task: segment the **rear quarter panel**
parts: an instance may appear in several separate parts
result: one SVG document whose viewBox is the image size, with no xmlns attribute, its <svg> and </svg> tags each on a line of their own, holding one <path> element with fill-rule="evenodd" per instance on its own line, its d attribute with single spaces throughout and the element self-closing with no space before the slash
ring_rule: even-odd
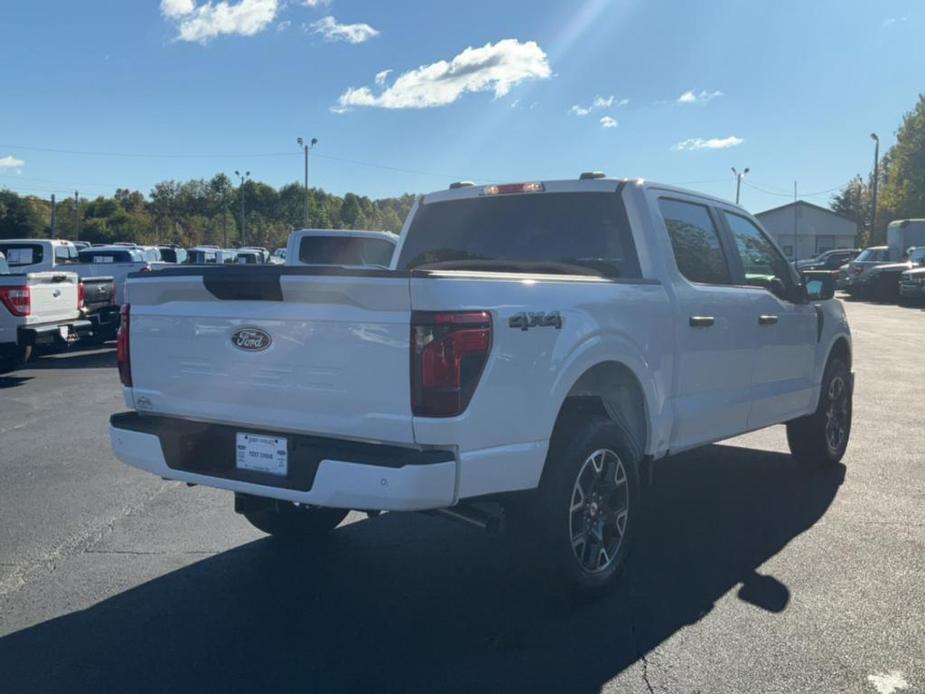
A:
<svg viewBox="0 0 925 694">
<path fill-rule="evenodd" d="M 412 306 L 416 310 L 489 310 L 493 320 L 491 354 L 470 404 L 461 416 L 450 418 L 414 418 L 415 439 L 419 444 L 446 445 L 458 444 L 461 458 L 480 459 L 483 452 L 489 470 L 493 453 L 509 453 L 524 476 L 538 482 L 551 433 L 562 404 L 571 387 L 586 370 L 602 362 L 617 361 L 632 369 L 644 391 L 647 409 L 657 417 L 663 412 L 671 381 L 673 338 L 670 304 L 662 285 L 654 280 L 629 283 L 583 279 L 558 279 L 553 277 L 503 276 L 493 273 L 463 277 L 464 273 L 439 273 L 439 277 L 411 278 Z M 523 312 L 555 312 L 562 316 L 562 327 L 533 327 L 525 331 L 509 324 L 512 317 Z M 465 478 L 460 481 L 461 497 L 473 491 Z M 467 475 L 464 462 L 460 475 Z"/>
</svg>

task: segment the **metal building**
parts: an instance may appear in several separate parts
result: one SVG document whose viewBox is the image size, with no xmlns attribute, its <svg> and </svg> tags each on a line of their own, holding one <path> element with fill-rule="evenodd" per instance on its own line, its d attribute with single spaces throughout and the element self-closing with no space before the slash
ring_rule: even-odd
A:
<svg viewBox="0 0 925 694">
<path fill-rule="evenodd" d="M 775 239 L 789 259 L 806 259 L 835 248 L 855 248 L 858 230 L 855 222 L 820 206 L 801 200 L 761 212 L 755 215 L 764 227 Z"/>
</svg>

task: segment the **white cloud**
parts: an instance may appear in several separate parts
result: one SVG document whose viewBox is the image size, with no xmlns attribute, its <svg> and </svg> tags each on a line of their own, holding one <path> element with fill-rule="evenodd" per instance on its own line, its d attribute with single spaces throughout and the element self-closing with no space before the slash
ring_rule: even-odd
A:
<svg viewBox="0 0 925 694">
<path fill-rule="evenodd" d="M 600 118 L 600 123 L 603 128 L 614 128 L 618 126 L 618 121 L 610 116 L 604 116 Z"/>
<path fill-rule="evenodd" d="M 908 16 L 903 16 L 901 17 L 892 17 L 885 19 L 882 23 L 882 28 L 887 28 L 894 25 L 899 22 L 905 22 L 908 20 Z"/>
<path fill-rule="evenodd" d="M 719 91 L 707 92 L 709 91 L 703 90 L 697 92 L 693 90 L 688 90 L 679 96 L 676 103 L 683 104 L 706 103 L 717 97 L 723 96 L 723 92 Z"/>
<path fill-rule="evenodd" d="M 349 24 L 341 24 L 332 16 L 327 16 L 306 26 L 306 30 L 322 34 L 326 41 L 343 41 L 353 44 L 362 43 L 378 35 L 380 32 L 368 24 L 363 23 Z"/>
<path fill-rule="evenodd" d="M 725 149 L 738 146 L 744 143 L 744 139 L 736 136 L 731 136 L 724 138 L 711 138 L 707 139 L 701 138 L 692 138 L 681 141 L 674 145 L 673 149 L 677 151 L 689 151 L 709 149 Z"/>
<path fill-rule="evenodd" d="M 378 86 L 383 86 L 385 83 L 388 76 L 392 71 L 391 69 L 387 69 L 379 72 L 375 75 L 375 84 Z"/>
<path fill-rule="evenodd" d="M 171 18 L 178 18 L 192 13 L 195 8 L 194 0 L 162 0 L 160 5 L 162 14 L 166 17 Z"/>
<path fill-rule="evenodd" d="M 177 39 L 185 41 L 204 43 L 220 35 L 236 35 L 251 36 L 264 30 L 273 22 L 279 10 L 280 0 L 239 0 L 235 3 L 224 0 L 217 2 L 210 0 L 198 5 L 191 0 L 161 0 L 161 13 L 167 18 L 177 23 L 178 33 Z"/>
<path fill-rule="evenodd" d="M 276 27 L 278 32 L 286 31 L 291 25 L 291 21 L 287 20 L 278 23 Z"/>
<path fill-rule="evenodd" d="M 19 169 L 25 165 L 25 161 L 14 157 L 12 155 L 8 155 L 5 157 L 0 158 L 0 169 Z"/>
<path fill-rule="evenodd" d="M 505 96 L 514 86 L 527 79 L 548 79 L 552 73 L 545 53 L 534 41 L 522 42 L 516 39 L 504 39 L 494 44 L 489 43 L 477 48 L 469 47 L 449 61 L 443 60 L 402 73 L 388 88 L 376 95 L 369 87 L 349 88 L 340 96 L 334 111 L 341 112 L 352 107 L 375 107 L 392 109 L 437 107 L 451 104 L 467 92 L 493 92 L 496 98 Z"/>
<path fill-rule="evenodd" d="M 624 99 L 616 100 L 615 96 L 604 97 L 599 95 L 594 98 L 589 106 L 583 106 L 576 104 L 569 109 L 569 113 L 582 117 L 589 115 L 593 110 L 609 108 L 614 106 L 621 107 L 629 103 L 629 99 Z"/>
<path fill-rule="evenodd" d="M 302 5 L 306 7 L 315 8 L 330 5 L 331 0 L 303 0 Z"/>
</svg>

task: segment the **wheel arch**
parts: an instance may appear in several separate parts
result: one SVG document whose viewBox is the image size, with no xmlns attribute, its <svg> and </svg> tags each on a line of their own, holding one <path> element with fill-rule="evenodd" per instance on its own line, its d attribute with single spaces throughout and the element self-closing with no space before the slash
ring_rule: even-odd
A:
<svg viewBox="0 0 925 694">
<path fill-rule="evenodd" d="M 850 371 L 852 367 L 852 355 L 850 342 L 845 335 L 839 335 L 833 342 L 829 349 L 825 362 L 826 366 L 832 358 L 836 356 L 841 357 L 845 362 Z"/>
<path fill-rule="evenodd" d="M 643 383 L 634 370 L 624 361 L 615 359 L 598 362 L 586 368 L 574 379 L 560 400 L 552 431 L 554 436 L 565 418 L 571 414 L 582 413 L 604 416 L 621 424 L 635 439 L 639 449 L 645 453 L 652 435 L 651 407 Z"/>
</svg>

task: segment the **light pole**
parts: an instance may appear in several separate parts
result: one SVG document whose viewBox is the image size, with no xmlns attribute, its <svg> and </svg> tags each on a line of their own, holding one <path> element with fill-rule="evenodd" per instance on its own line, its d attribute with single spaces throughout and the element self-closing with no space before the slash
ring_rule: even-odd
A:
<svg viewBox="0 0 925 694">
<path fill-rule="evenodd" d="M 318 142 L 317 138 L 312 138 L 308 144 L 305 143 L 302 137 L 297 137 L 297 144 L 304 150 L 304 193 L 305 197 L 304 204 L 304 213 L 303 224 L 304 228 L 309 228 L 310 224 L 309 215 L 309 200 L 308 177 L 309 150 L 315 146 Z"/>
<path fill-rule="evenodd" d="M 878 193 L 879 173 L 879 136 L 875 133 L 871 133 L 870 137 L 875 141 L 874 166 L 872 195 L 871 236 L 869 240 L 873 243 L 873 237 L 876 232 L 877 218 Z"/>
<path fill-rule="evenodd" d="M 738 172 L 735 167 L 732 167 L 732 171 L 736 177 L 736 194 L 735 203 L 738 205 L 740 201 L 740 197 L 741 185 L 742 180 L 750 171 L 750 169 L 746 167 L 742 173 Z"/>
<path fill-rule="evenodd" d="M 242 175 L 237 169 L 234 174 L 240 178 L 240 195 L 241 217 L 241 245 L 246 244 L 246 226 L 245 209 L 244 186 L 251 172 L 247 171 Z"/>
</svg>

